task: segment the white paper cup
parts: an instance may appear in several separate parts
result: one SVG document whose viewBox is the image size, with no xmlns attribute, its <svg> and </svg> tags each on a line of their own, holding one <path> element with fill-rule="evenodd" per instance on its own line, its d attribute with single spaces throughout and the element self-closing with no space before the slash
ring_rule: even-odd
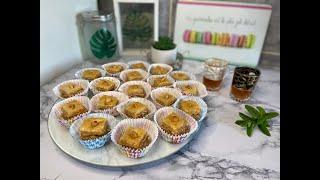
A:
<svg viewBox="0 0 320 180">
<path fill-rule="evenodd" d="M 53 91 L 56 96 L 62 99 L 68 99 L 61 96 L 60 87 L 65 84 L 70 83 L 74 83 L 81 86 L 84 90 L 79 93 L 78 93 L 73 96 L 70 97 L 79 96 L 86 96 L 88 92 L 89 88 L 89 81 L 87 80 L 77 79 L 75 79 L 71 80 L 65 81 L 59 84 L 53 88 Z"/>
<path fill-rule="evenodd" d="M 90 82 L 89 86 L 90 90 L 94 93 L 92 94 L 97 94 L 103 92 L 108 92 L 106 91 L 101 91 L 96 89 L 95 84 L 100 80 L 105 80 L 112 81 L 115 85 L 115 89 L 111 90 L 114 91 L 115 91 L 119 88 L 120 84 L 120 80 L 116 79 L 118 78 L 110 77 L 100 77 L 102 78 L 98 78 Z"/>
<path fill-rule="evenodd" d="M 204 100 L 199 97 L 189 96 L 183 96 L 177 100 L 174 105 L 174 107 L 180 109 L 180 103 L 181 101 L 190 100 L 194 101 L 199 105 L 201 110 L 200 119 L 196 119 L 198 123 L 202 122 L 202 120 L 206 117 L 207 111 L 207 105 L 204 101 Z"/>
<path fill-rule="evenodd" d="M 189 78 L 189 80 L 196 80 L 196 78 L 194 74 L 190 72 L 182 71 L 173 71 L 169 73 L 170 77 L 171 77 L 176 81 L 187 81 L 185 80 L 178 80 L 174 79 L 172 75 L 176 74 L 177 73 L 181 73 L 186 74 Z"/>
<path fill-rule="evenodd" d="M 189 115 L 179 109 L 171 107 L 164 107 L 160 109 L 154 114 L 154 120 L 156 123 L 161 135 L 166 141 L 174 144 L 178 144 L 182 142 L 192 135 L 198 128 L 198 124 L 196 120 Z M 180 135 L 173 135 L 169 134 L 162 129 L 160 125 L 165 117 L 171 113 L 174 112 L 176 113 L 183 118 L 187 120 L 190 126 L 190 131 L 187 133 Z"/>
<path fill-rule="evenodd" d="M 125 119 L 118 123 L 111 133 L 111 138 L 112 142 L 116 145 L 123 154 L 130 158 L 140 158 L 146 155 L 150 150 L 153 145 L 156 141 L 158 137 L 158 131 L 157 127 L 155 123 L 147 119 L 139 118 L 141 119 Z M 132 127 L 137 127 L 142 128 L 147 131 L 147 132 L 151 139 L 151 143 L 149 145 L 142 149 L 136 149 L 123 146 L 119 144 L 118 143 L 119 139 L 124 132 L 126 128 L 131 126 Z"/>
<path fill-rule="evenodd" d="M 111 115 L 103 113 L 91 113 L 81 118 L 73 123 L 70 127 L 69 131 L 73 138 L 76 140 L 86 148 L 89 149 L 94 149 L 99 148 L 105 145 L 108 140 L 109 142 L 110 138 L 112 129 L 116 126 L 119 121 L 117 120 Z M 107 123 L 110 129 L 110 131 L 106 134 L 100 137 L 92 139 L 87 140 L 83 140 L 80 138 L 80 134 L 79 129 L 81 126 L 84 120 L 88 118 L 94 118 L 92 117 L 99 118 L 106 118 L 107 120 L 106 124 Z"/>
<path fill-rule="evenodd" d="M 155 105 L 150 101 L 146 99 L 142 98 L 135 97 L 137 98 L 132 98 L 128 100 L 127 101 L 122 103 L 117 106 L 117 110 L 122 117 L 125 118 L 131 118 L 126 115 L 124 110 L 127 105 L 134 102 L 138 102 L 143 104 L 146 105 L 149 111 L 149 113 L 142 118 L 150 119 L 152 118 L 154 113 L 155 113 L 156 109 Z"/>
<path fill-rule="evenodd" d="M 120 73 L 119 77 L 123 82 L 127 82 L 128 81 L 127 78 L 127 74 L 131 72 L 138 71 L 136 72 L 140 73 L 143 78 L 144 79 L 138 80 L 140 81 L 144 81 L 149 77 L 149 73 L 141 69 L 128 69 L 126 70 L 125 70 Z"/>
<path fill-rule="evenodd" d="M 168 71 L 166 74 L 161 74 L 164 75 L 168 74 L 173 70 L 172 66 L 168 65 L 169 64 L 157 63 L 153 63 L 155 64 L 151 64 L 148 69 L 148 73 L 151 75 L 155 75 L 151 73 L 151 70 L 153 67 L 160 66 L 165 68 L 169 70 Z"/>
<path fill-rule="evenodd" d="M 129 89 L 127 88 L 133 85 L 138 85 L 144 88 L 145 93 L 145 97 L 143 98 L 148 98 L 151 92 L 151 86 L 147 83 L 143 81 L 130 81 L 126 82 L 119 87 L 118 91 L 121 92 L 125 93 L 126 94 L 130 97 L 128 94 L 127 90 Z"/>
<path fill-rule="evenodd" d="M 182 96 L 181 92 L 179 90 L 171 88 L 161 87 L 162 88 L 158 88 L 151 91 L 151 98 L 156 106 L 156 108 L 158 108 L 165 107 L 156 101 L 156 97 L 160 94 L 164 93 L 168 93 L 172 95 L 177 99 L 176 101 Z M 171 105 L 172 106 L 174 103 Z"/>
<path fill-rule="evenodd" d="M 72 123 L 82 117 L 90 113 L 91 111 L 91 107 L 89 98 L 85 96 L 76 96 L 66 99 L 65 99 L 55 104 L 52 109 L 53 113 L 53 118 L 58 121 L 61 125 L 66 127 L 69 128 Z M 88 111 L 84 113 L 78 115 L 70 119 L 64 119 L 60 116 L 62 115 L 61 106 L 74 100 L 75 100 L 76 100 L 80 102 Z"/>
<path fill-rule="evenodd" d="M 198 90 L 198 97 L 203 98 L 207 96 L 208 94 L 208 93 L 206 89 L 205 85 L 200 82 L 193 80 L 189 80 L 187 81 L 179 81 L 175 82 L 173 86 L 181 91 L 182 94 L 188 96 L 192 96 L 192 95 L 184 93 L 181 89 L 182 85 L 183 86 L 189 85 L 196 86 Z"/>
<path fill-rule="evenodd" d="M 143 63 L 145 67 L 145 71 L 148 71 L 148 69 L 150 65 L 148 62 L 139 60 L 135 60 L 137 61 L 132 61 L 128 62 L 129 68 L 131 69 L 135 69 L 131 67 L 133 66 L 132 65 L 134 64 Z"/>
<path fill-rule="evenodd" d="M 85 79 L 82 77 L 82 73 L 87 70 L 96 70 L 100 71 L 101 75 L 101 77 L 104 77 L 106 75 L 106 71 L 102 69 L 98 68 L 84 68 L 80 70 L 79 70 L 75 73 L 75 77 L 79 79 Z"/>
<path fill-rule="evenodd" d="M 91 98 L 90 102 L 92 109 L 93 112 L 102 113 L 107 113 L 112 115 L 115 116 L 119 115 L 118 111 L 116 110 L 117 106 L 123 102 L 127 101 L 130 98 L 125 94 L 120 92 L 112 91 L 107 91 L 109 92 L 105 92 L 99 93 L 95 95 Z M 119 103 L 115 106 L 113 108 L 101 110 L 96 107 L 96 105 L 100 97 L 105 95 L 110 96 L 117 98 Z"/>
<path fill-rule="evenodd" d="M 102 65 L 102 67 L 106 72 L 107 75 L 114 77 L 118 77 L 122 71 L 128 69 L 128 65 L 126 63 L 118 62 L 111 62 L 113 63 L 109 63 Z M 110 66 L 112 65 L 120 65 L 124 68 L 123 69 L 121 72 L 113 74 L 108 72 L 106 69 L 109 65 Z"/>
<path fill-rule="evenodd" d="M 153 86 L 154 82 L 154 79 L 158 78 L 165 77 L 170 81 L 172 85 L 166 86 L 160 86 L 163 87 L 173 87 L 173 85 L 175 81 L 173 78 L 168 75 L 151 75 L 147 80 L 147 81 L 150 85 L 152 88 L 152 89 L 161 88 L 159 87 L 155 87 Z"/>
</svg>

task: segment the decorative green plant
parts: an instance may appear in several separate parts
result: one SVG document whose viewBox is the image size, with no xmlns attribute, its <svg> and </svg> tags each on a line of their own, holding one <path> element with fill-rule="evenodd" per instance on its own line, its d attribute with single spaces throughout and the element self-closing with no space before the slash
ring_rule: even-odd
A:
<svg viewBox="0 0 320 180">
<path fill-rule="evenodd" d="M 90 48 L 95 57 L 101 59 L 105 57 L 109 58 L 113 56 L 115 53 L 117 48 L 117 44 L 114 38 L 110 32 L 108 30 L 104 29 L 100 29 L 93 34 L 90 40 Z"/>
<path fill-rule="evenodd" d="M 175 48 L 176 46 L 176 44 L 174 44 L 172 39 L 168 37 L 159 37 L 159 40 L 153 44 L 153 48 L 160 50 L 170 50 Z"/>
<path fill-rule="evenodd" d="M 263 108 L 259 106 L 255 107 L 249 105 L 245 105 L 246 110 L 247 110 L 249 115 L 239 112 L 239 116 L 243 119 L 239 120 L 238 119 L 235 123 L 240 126 L 246 128 L 247 135 L 250 137 L 251 137 L 253 130 L 257 125 L 261 132 L 268 136 L 272 136 L 271 135 L 268 129 L 270 126 L 268 123 L 268 121 L 275 117 L 276 117 L 280 114 L 276 112 L 266 112 Z"/>
</svg>

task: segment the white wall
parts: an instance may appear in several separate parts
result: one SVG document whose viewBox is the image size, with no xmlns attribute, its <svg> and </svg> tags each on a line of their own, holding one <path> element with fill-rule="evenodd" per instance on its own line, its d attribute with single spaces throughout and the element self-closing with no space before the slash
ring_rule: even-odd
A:
<svg viewBox="0 0 320 180">
<path fill-rule="evenodd" d="M 40 85 L 50 80 L 56 76 L 64 72 L 72 66 L 81 62 L 82 58 L 79 42 L 78 33 L 76 22 L 76 15 L 77 13 L 87 9 L 97 9 L 97 4 L 96 0 L 41 0 L 40 3 L 40 52 Z"/>
</svg>

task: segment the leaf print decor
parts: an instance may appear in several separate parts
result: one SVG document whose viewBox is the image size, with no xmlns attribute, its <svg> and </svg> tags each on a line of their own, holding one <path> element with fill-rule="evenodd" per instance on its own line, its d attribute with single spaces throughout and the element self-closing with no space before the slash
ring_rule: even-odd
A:
<svg viewBox="0 0 320 180">
<path fill-rule="evenodd" d="M 110 58 L 115 54 L 117 46 L 115 39 L 109 31 L 105 29 L 100 29 L 93 34 L 90 40 L 90 48 L 95 57 L 101 59 L 105 57 Z"/>
</svg>

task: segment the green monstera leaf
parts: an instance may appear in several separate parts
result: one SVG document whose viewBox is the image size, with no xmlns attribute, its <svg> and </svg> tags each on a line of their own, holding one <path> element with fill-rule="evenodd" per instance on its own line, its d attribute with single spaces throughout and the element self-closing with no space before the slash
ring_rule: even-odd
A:
<svg viewBox="0 0 320 180">
<path fill-rule="evenodd" d="M 109 58 L 113 56 L 115 54 L 117 46 L 115 39 L 109 31 L 105 29 L 100 29 L 93 34 L 90 40 L 90 46 L 91 50 L 95 57 L 101 59 L 105 57 Z"/>
</svg>

